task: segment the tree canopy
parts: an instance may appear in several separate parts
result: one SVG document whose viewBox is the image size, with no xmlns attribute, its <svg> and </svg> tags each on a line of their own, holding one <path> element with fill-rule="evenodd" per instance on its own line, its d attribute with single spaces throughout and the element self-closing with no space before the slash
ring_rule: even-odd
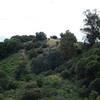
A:
<svg viewBox="0 0 100 100">
<path fill-rule="evenodd" d="M 86 34 L 85 44 L 86 43 L 90 44 L 91 47 L 96 41 L 97 40 L 99 40 L 100 38 L 100 17 L 98 12 L 96 11 L 98 10 L 89 11 L 91 10 L 86 10 L 84 13 L 84 14 L 86 17 L 84 20 L 84 28 L 80 29 Z"/>
</svg>

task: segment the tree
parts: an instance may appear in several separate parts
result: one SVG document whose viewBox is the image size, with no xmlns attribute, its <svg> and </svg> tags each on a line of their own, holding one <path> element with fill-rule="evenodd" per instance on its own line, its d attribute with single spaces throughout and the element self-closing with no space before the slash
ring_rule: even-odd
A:
<svg viewBox="0 0 100 100">
<path fill-rule="evenodd" d="M 96 40 L 100 39 L 100 18 L 98 13 L 97 10 L 93 10 L 92 13 L 90 10 L 86 10 L 84 13 L 86 17 L 84 20 L 85 24 L 84 23 L 85 27 L 82 29 L 81 29 L 84 33 L 85 31 L 86 36 L 85 43 L 88 43 L 91 47 L 95 42 Z"/>
<path fill-rule="evenodd" d="M 61 51 L 63 54 L 67 59 L 71 57 L 75 54 L 75 45 L 74 45 L 77 41 L 77 40 L 73 33 L 71 33 L 68 29 L 65 33 L 61 33 L 61 37 L 60 46 Z"/>
<path fill-rule="evenodd" d="M 55 35 L 49 37 L 52 39 L 56 39 L 59 38 Z"/>
<path fill-rule="evenodd" d="M 36 32 L 36 39 L 39 40 L 46 40 L 47 38 L 45 33 L 43 32 Z"/>
</svg>

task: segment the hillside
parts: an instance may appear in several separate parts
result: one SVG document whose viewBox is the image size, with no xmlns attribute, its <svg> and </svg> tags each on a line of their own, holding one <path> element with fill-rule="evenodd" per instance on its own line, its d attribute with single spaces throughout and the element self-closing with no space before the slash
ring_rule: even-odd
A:
<svg viewBox="0 0 100 100">
<path fill-rule="evenodd" d="M 49 38 L 49 40 L 43 32 L 41 32 L 36 34 L 36 36 L 14 36 L 10 39 L 4 41 L 4 42 L 0 43 L 0 96 L 0 100 L 100 100 L 100 47 L 99 42 L 95 43 L 91 46 L 87 44 L 85 44 L 81 42 L 77 42 L 77 40 L 73 33 L 66 31 L 65 33 L 61 34 L 61 38 L 59 40 L 56 36 L 56 38 Z"/>
</svg>

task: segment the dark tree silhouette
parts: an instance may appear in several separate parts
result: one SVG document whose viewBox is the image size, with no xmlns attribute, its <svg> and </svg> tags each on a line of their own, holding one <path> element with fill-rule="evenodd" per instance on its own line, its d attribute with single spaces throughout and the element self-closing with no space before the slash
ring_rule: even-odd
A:
<svg viewBox="0 0 100 100">
<path fill-rule="evenodd" d="M 89 44 L 91 47 L 96 41 L 96 40 L 100 39 L 100 18 L 98 13 L 97 10 L 89 11 L 91 10 L 86 10 L 84 13 L 84 15 L 87 17 L 84 19 L 85 25 L 84 23 L 84 28 L 80 29 L 86 34 L 86 38 L 84 42 Z"/>
</svg>

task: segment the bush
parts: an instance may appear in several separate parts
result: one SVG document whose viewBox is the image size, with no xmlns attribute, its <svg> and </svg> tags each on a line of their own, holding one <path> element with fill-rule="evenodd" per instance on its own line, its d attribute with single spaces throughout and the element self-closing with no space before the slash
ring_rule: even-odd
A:
<svg viewBox="0 0 100 100">
<path fill-rule="evenodd" d="M 43 80 L 41 79 L 37 79 L 37 81 L 36 81 L 39 88 L 41 88 L 43 85 Z"/>
<path fill-rule="evenodd" d="M 96 99 L 98 95 L 99 94 L 95 91 L 91 91 L 90 95 L 89 96 L 89 100 L 96 100 Z"/>
<path fill-rule="evenodd" d="M 0 93 L 0 100 L 4 100 L 4 95 Z"/>
<path fill-rule="evenodd" d="M 4 71 L 0 70 L 0 88 L 3 89 L 7 89 L 9 84 L 9 80 L 6 73 Z"/>
<path fill-rule="evenodd" d="M 39 100 L 40 97 L 41 99 L 41 93 L 39 89 L 35 89 L 33 90 L 29 90 L 25 91 L 25 92 L 22 97 L 21 100 Z"/>
<path fill-rule="evenodd" d="M 42 46 L 42 48 L 47 48 L 48 46 L 45 42 Z"/>
<path fill-rule="evenodd" d="M 69 71 L 68 70 L 64 70 L 66 71 L 61 72 L 61 75 L 64 79 L 69 78 L 70 78 L 71 75 Z"/>
<path fill-rule="evenodd" d="M 41 45 L 42 44 L 38 41 L 35 41 L 33 44 L 34 48 L 39 48 Z"/>
<path fill-rule="evenodd" d="M 39 57 L 32 59 L 32 72 L 39 74 L 39 73 L 44 72 L 49 70 L 53 70 L 59 66 L 59 65 L 63 63 L 64 60 L 63 57 L 59 51 L 55 50 L 53 50 L 49 51 L 46 55 L 37 56 Z"/>
<path fill-rule="evenodd" d="M 42 48 L 38 48 L 40 49 L 37 49 L 37 54 L 39 54 L 43 53 L 43 49 Z"/>
<path fill-rule="evenodd" d="M 18 83 L 14 80 L 10 80 L 9 84 L 8 89 L 14 89 L 18 88 Z"/>
<path fill-rule="evenodd" d="M 97 96 L 96 100 L 100 100 L 100 96 Z"/>
<path fill-rule="evenodd" d="M 90 89 L 96 91 L 100 94 L 100 78 L 97 78 L 91 82 L 89 86 Z"/>
<path fill-rule="evenodd" d="M 29 59 L 32 59 L 33 57 L 37 57 L 38 54 L 37 54 L 36 50 L 33 49 L 29 51 L 28 54 Z"/>
<path fill-rule="evenodd" d="M 28 73 L 27 69 L 26 68 L 26 63 L 25 62 L 21 62 L 17 67 L 15 71 L 15 79 L 19 79 L 23 76 Z"/>
</svg>

